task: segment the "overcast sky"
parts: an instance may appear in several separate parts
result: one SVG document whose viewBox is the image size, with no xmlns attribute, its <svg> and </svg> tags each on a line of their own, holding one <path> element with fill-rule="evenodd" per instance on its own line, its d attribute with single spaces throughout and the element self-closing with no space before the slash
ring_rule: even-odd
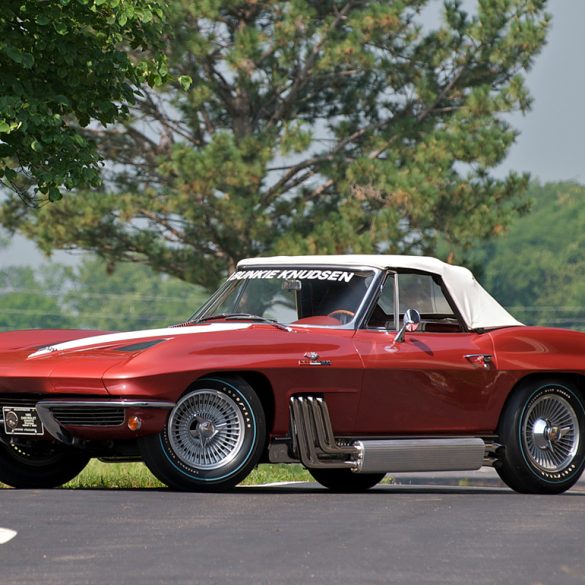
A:
<svg viewBox="0 0 585 585">
<path fill-rule="evenodd" d="M 503 167 L 505 171 L 512 169 L 529 171 L 544 182 L 571 179 L 585 182 L 584 162 L 585 126 L 584 104 L 585 86 L 585 69 L 583 63 L 585 52 L 585 37 L 582 32 L 585 19 L 585 2 L 581 0 L 549 0 L 549 12 L 553 15 L 552 27 L 547 44 L 527 78 L 534 101 L 532 111 L 523 117 L 514 118 L 514 124 L 521 132 L 516 144 L 512 149 Z"/>
<path fill-rule="evenodd" d="M 549 0 L 549 11 L 554 17 L 547 44 L 527 78 L 528 84 L 534 99 L 533 109 L 525 116 L 515 116 L 512 123 L 521 133 L 504 164 L 498 169 L 497 174 L 505 174 L 508 170 L 527 171 L 544 182 L 570 179 L 585 182 L 584 155 L 585 131 L 585 116 L 583 112 L 583 105 L 585 94 L 585 69 L 583 62 L 585 51 L 585 36 L 582 31 L 585 20 L 585 2 L 581 0 Z M 0 251 L 0 266 L 27 263 L 37 265 L 47 261 L 36 250 L 34 245 L 20 237 L 16 237 L 7 249 Z M 75 262 L 75 257 L 65 253 L 55 253 L 53 259 L 62 262 Z"/>
</svg>

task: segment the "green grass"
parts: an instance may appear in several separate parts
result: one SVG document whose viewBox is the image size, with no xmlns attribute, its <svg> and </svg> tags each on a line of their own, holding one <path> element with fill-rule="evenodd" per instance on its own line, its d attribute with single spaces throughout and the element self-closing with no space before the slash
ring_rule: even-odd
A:
<svg viewBox="0 0 585 585">
<path fill-rule="evenodd" d="M 92 459 L 86 468 L 74 479 L 66 484 L 65 488 L 75 489 L 94 488 L 122 489 L 145 488 L 160 488 L 165 486 L 157 480 L 143 463 L 103 463 L 96 459 Z"/>
<path fill-rule="evenodd" d="M 154 477 L 143 463 L 103 463 L 93 458 L 84 471 L 63 487 L 70 489 L 143 489 L 161 488 L 166 487 Z M 275 464 L 271 465 L 259 465 L 240 485 L 254 485 L 277 482 L 312 481 L 310 474 L 300 465 Z M 3 484 L 0 483 L 0 487 L 8 487 Z"/>
<path fill-rule="evenodd" d="M 298 464 L 266 464 L 260 465 L 244 480 L 241 485 L 253 485 L 278 482 L 315 481 L 307 470 Z"/>
</svg>

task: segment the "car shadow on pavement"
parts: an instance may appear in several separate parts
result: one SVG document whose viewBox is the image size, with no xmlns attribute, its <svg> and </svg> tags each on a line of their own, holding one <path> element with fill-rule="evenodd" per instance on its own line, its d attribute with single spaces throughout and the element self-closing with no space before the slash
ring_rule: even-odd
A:
<svg viewBox="0 0 585 585">
<path fill-rule="evenodd" d="M 345 492 L 334 492 L 315 483 L 301 482 L 274 486 L 270 485 L 246 486 L 238 486 L 230 490 L 207 492 L 191 492 L 175 490 L 163 487 L 143 488 L 90 487 L 72 488 L 55 488 L 49 491 L 55 492 L 70 493 L 81 492 L 163 494 L 202 496 L 208 495 L 212 496 L 279 495 L 302 495 L 321 496 L 342 495 L 356 497 L 387 497 L 391 495 L 412 494 L 473 495 L 507 496 L 511 495 L 530 496 L 544 496 L 544 494 L 518 494 L 506 486 L 470 485 L 465 486 L 438 484 L 383 484 L 366 491 L 357 493 Z M 580 486 L 557 496 L 585 497 L 585 489 Z M 39 490 L 26 490 L 7 488 L 0 491 L 11 491 L 18 492 Z"/>
<path fill-rule="evenodd" d="M 293 494 L 330 495 L 334 493 L 344 495 L 350 495 L 354 497 L 373 497 L 388 496 L 394 494 L 439 494 L 462 495 L 521 495 L 525 496 L 531 494 L 518 494 L 506 486 L 465 486 L 443 485 L 408 485 L 400 484 L 380 485 L 364 492 L 356 493 L 333 492 L 316 484 L 307 483 L 294 485 L 273 487 L 269 486 L 241 486 L 234 489 L 232 493 L 276 494 Z M 585 496 L 585 491 L 578 490 L 566 491 L 562 496 Z"/>
</svg>

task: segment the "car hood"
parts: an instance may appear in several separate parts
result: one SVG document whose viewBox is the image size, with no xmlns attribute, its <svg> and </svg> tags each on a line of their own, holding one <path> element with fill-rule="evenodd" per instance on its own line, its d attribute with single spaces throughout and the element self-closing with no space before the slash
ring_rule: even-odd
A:
<svg viewBox="0 0 585 585">
<path fill-rule="evenodd" d="M 80 393 L 95 395 L 108 393 L 102 379 L 107 370 L 121 367 L 126 369 L 144 354 L 150 355 L 148 349 L 167 345 L 164 341 L 188 337 L 199 340 L 201 334 L 213 332 L 227 332 L 249 328 L 253 323 L 215 323 L 183 327 L 173 327 L 140 331 L 114 333 L 77 330 L 60 331 L 48 330 L 33 330 L 0 334 L 0 392 L 57 393 L 61 394 Z"/>
<path fill-rule="evenodd" d="M 98 350 L 115 350 L 133 353 L 146 349 L 152 345 L 148 342 L 153 342 L 173 339 L 180 336 L 215 332 L 240 330 L 249 328 L 253 323 L 218 323 L 180 327 L 173 327 L 127 332 L 108 333 L 73 339 L 53 344 L 48 344 L 41 347 L 36 347 L 28 356 L 29 360 L 49 356 L 55 357 L 59 355 Z"/>
</svg>

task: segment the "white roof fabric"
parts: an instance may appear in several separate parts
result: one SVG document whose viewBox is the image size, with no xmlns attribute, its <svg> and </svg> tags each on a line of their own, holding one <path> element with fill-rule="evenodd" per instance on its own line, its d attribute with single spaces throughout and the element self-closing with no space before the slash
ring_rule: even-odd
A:
<svg viewBox="0 0 585 585">
<path fill-rule="evenodd" d="M 466 268 L 447 264 L 435 258 L 421 256 L 391 255 L 316 255 L 312 256 L 283 256 L 264 258 L 245 259 L 238 263 L 238 268 L 257 266 L 307 266 L 318 265 L 348 267 L 371 267 L 381 269 L 408 269 L 422 271 L 441 276 L 445 286 L 458 308 L 467 326 L 471 330 L 523 325 L 505 310 L 477 281 L 471 272 Z"/>
</svg>

